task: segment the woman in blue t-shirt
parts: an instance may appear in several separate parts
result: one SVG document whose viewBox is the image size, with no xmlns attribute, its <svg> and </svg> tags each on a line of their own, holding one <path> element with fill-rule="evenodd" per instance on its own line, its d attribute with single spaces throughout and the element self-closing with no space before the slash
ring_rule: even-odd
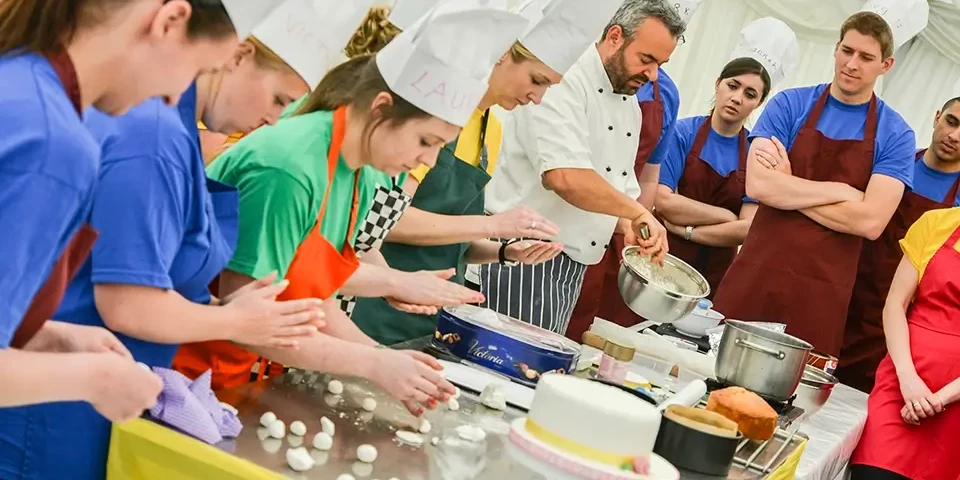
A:
<svg viewBox="0 0 960 480">
<path fill-rule="evenodd" d="M 685 118 L 678 121 L 666 147 L 661 150 L 661 169 L 656 208 L 668 231 L 671 253 L 690 264 L 705 276 L 711 287 L 711 295 L 718 285 L 746 235 L 757 205 L 745 197 L 745 183 L 742 175 L 747 155 L 747 130 L 744 126 L 746 120 L 767 97 L 771 87 L 770 75 L 758 61 L 745 57 L 733 60 L 725 66 L 715 84 L 716 100 L 710 115 Z"/>
</svg>

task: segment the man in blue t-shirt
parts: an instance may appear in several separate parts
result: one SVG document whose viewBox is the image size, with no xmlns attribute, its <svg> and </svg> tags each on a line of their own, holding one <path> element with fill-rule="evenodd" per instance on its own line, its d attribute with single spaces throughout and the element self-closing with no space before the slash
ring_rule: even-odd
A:
<svg viewBox="0 0 960 480">
<path fill-rule="evenodd" d="M 894 35 L 883 17 L 871 12 L 858 12 L 845 21 L 834 53 L 835 73 L 831 84 L 789 89 L 773 97 L 750 136 L 752 140 L 746 168 L 746 194 L 761 204 L 741 251 L 721 283 L 715 298 L 716 309 L 727 317 L 750 321 L 772 321 L 785 323 L 789 334 L 811 343 L 816 351 L 835 356 L 839 354 L 863 239 L 877 239 L 896 210 L 905 188 L 911 186 L 916 142 L 913 131 L 896 111 L 873 94 L 877 78 L 893 68 Z"/>
<path fill-rule="evenodd" d="M 935 116 L 935 127 L 929 147 L 917 152 L 913 170 L 913 189 L 905 193 L 892 219 L 877 240 L 865 242 L 861 254 L 857 277 L 852 296 L 836 375 L 842 383 L 868 393 L 872 391 L 877 368 L 887 352 L 883 324 L 883 308 L 896 271 L 903 256 L 899 243 L 910 227 L 927 211 L 940 208 L 948 208 L 957 205 L 957 190 L 960 185 L 960 97 L 949 100 Z"/>
</svg>

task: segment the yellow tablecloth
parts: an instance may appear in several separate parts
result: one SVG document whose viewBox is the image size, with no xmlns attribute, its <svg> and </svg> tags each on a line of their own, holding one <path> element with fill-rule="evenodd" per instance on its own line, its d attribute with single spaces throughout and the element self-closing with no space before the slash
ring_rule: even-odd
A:
<svg viewBox="0 0 960 480">
<path fill-rule="evenodd" d="M 180 433 L 146 420 L 139 419 L 113 427 L 107 469 L 107 480 L 284 480 L 283 476 Z"/>
</svg>

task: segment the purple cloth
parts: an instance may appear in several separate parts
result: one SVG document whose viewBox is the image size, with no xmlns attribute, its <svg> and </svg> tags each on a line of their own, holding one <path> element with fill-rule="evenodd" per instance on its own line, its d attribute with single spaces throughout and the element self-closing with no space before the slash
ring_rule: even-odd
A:
<svg viewBox="0 0 960 480">
<path fill-rule="evenodd" d="M 237 437 L 242 430 L 242 426 L 237 416 L 221 406 L 211 387 L 211 371 L 209 370 L 193 381 L 176 371 L 154 366 L 153 371 L 163 379 L 164 386 L 155 406 L 149 410 L 150 415 L 156 420 L 176 428 L 209 444 L 215 444 L 226 438 Z"/>
</svg>

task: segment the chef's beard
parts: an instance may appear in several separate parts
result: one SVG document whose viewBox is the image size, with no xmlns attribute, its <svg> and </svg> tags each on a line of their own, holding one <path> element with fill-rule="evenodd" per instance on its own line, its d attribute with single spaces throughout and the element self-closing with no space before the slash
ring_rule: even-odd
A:
<svg viewBox="0 0 960 480">
<path fill-rule="evenodd" d="M 615 54 L 604 62 L 604 67 L 613 87 L 614 93 L 624 95 L 635 95 L 639 88 L 628 84 L 632 81 L 639 81 L 641 85 L 647 83 L 649 80 L 645 74 L 630 75 L 626 68 L 625 51 L 630 43 L 625 43 Z"/>
</svg>

